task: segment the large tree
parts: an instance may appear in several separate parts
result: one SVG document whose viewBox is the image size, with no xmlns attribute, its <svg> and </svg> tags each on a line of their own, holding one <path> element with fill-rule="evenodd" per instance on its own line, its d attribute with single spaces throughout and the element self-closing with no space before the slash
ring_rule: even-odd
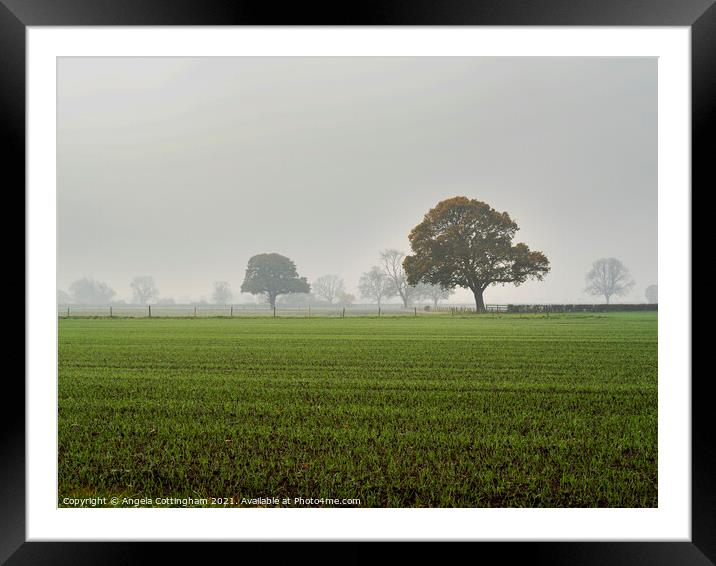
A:
<svg viewBox="0 0 716 566">
<path fill-rule="evenodd" d="M 287 257 L 276 253 L 266 253 L 253 256 L 248 263 L 244 281 L 241 287 L 241 292 L 249 293 L 254 295 L 261 294 L 266 296 L 272 308 L 276 306 L 276 299 L 278 295 L 293 293 L 310 293 L 310 286 L 305 277 L 299 277 L 294 262 Z"/>
<path fill-rule="evenodd" d="M 344 291 L 344 281 L 336 275 L 324 275 L 315 280 L 312 285 L 312 288 L 315 295 L 324 299 L 330 304 L 333 304 L 334 300 Z"/>
<path fill-rule="evenodd" d="M 159 296 L 159 291 L 152 276 L 137 276 L 131 281 L 130 286 L 133 292 L 133 299 L 136 303 L 145 304 Z"/>
<path fill-rule="evenodd" d="M 394 287 L 385 272 L 379 266 L 374 266 L 367 272 L 363 273 L 360 279 L 358 287 L 362 298 L 369 298 L 375 300 L 379 308 L 383 298 L 389 298 L 395 295 Z"/>
<path fill-rule="evenodd" d="M 635 283 L 626 267 L 619 259 L 613 258 L 602 258 L 594 262 L 591 269 L 586 276 L 587 286 L 585 290 L 589 295 L 605 296 L 606 304 L 610 304 L 610 298 L 615 295 L 619 296 L 625 294 L 633 287 Z"/>
<path fill-rule="evenodd" d="M 548 258 L 541 252 L 532 250 L 524 243 L 513 244 L 514 237 L 519 228 L 506 212 L 499 212 L 483 202 L 465 197 L 454 197 L 440 202 L 424 216 L 423 221 L 412 229 L 408 237 L 413 254 L 404 258 L 403 264 L 410 285 L 415 285 L 421 282 L 449 289 L 457 287 L 468 288 L 473 292 L 478 313 L 485 310 L 483 294 L 489 285 L 504 284 L 519 285 L 529 279 L 541 280 L 550 270 Z"/>
</svg>

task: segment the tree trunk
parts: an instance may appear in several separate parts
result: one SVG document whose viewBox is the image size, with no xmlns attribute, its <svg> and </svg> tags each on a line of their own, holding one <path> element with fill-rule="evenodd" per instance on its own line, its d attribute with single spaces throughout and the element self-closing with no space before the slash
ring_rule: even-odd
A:
<svg viewBox="0 0 716 566">
<path fill-rule="evenodd" d="M 269 292 L 268 295 L 270 306 L 273 310 L 276 306 L 276 302 L 277 294 Z"/>
<path fill-rule="evenodd" d="M 476 304 L 476 310 L 478 313 L 486 311 L 483 296 L 483 289 L 478 289 L 473 291 Z"/>
<path fill-rule="evenodd" d="M 609 305 L 610 303 L 610 295 L 605 295 L 606 300 L 606 304 Z"/>
</svg>

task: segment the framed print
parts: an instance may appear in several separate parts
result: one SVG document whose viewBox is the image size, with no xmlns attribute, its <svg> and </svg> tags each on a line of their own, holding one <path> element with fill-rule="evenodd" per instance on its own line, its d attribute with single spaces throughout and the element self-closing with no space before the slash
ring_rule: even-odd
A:
<svg viewBox="0 0 716 566">
<path fill-rule="evenodd" d="M 714 462 L 706 381 L 691 372 L 691 186 L 710 182 L 708 139 L 712 134 L 716 11 L 711 2 L 610 4 L 580 8 L 551 1 L 530 4 L 461 2 L 367 5 L 350 16 L 319 5 L 271 13 L 256 4 L 108 4 L 3 0 L 0 9 L 3 134 L 14 185 L 26 187 L 26 381 L 8 379 L 14 412 L 4 413 L 0 555 L 8 564 L 148 561 L 156 549 L 166 558 L 210 555 L 218 547 L 186 542 L 292 542 L 282 552 L 324 552 L 318 542 L 356 562 L 368 561 L 377 542 L 474 542 L 479 552 L 551 563 L 709 564 L 716 560 Z"/>
</svg>

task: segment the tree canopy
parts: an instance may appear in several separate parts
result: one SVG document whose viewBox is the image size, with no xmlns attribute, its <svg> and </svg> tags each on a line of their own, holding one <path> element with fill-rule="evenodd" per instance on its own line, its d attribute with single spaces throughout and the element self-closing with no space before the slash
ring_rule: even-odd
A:
<svg viewBox="0 0 716 566">
<path fill-rule="evenodd" d="M 519 228 L 506 212 L 499 212 L 483 202 L 458 195 L 440 202 L 424 216 L 423 221 L 412 229 L 408 237 L 413 254 L 405 257 L 403 264 L 409 285 L 415 285 L 421 282 L 447 289 L 458 287 L 470 289 L 474 294 L 477 311 L 485 311 L 483 293 L 488 286 L 496 284 L 510 284 L 519 285 L 530 279 L 542 280 L 550 269 L 548 260 L 544 253 L 532 250 L 524 243 L 512 244 L 513 239 Z"/>
<path fill-rule="evenodd" d="M 287 257 L 276 253 L 266 253 L 253 256 L 249 259 L 244 280 L 241 286 L 241 292 L 253 294 L 265 294 L 272 308 L 276 305 L 276 296 L 292 293 L 310 293 L 310 286 L 305 277 L 299 277 L 294 262 Z"/>
</svg>

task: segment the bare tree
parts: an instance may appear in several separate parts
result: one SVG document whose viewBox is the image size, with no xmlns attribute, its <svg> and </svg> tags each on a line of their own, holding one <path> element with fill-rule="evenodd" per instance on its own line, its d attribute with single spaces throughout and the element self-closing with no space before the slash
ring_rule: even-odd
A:
<svg viewBox="0 0 716 566">
<path fill-rule="evenodd" d="M 360 293 L 363 298 L 369 298 L 375 300 L 379 308 L 383 298 L 389 298 L 395 295 L 393 284 L 385 272 L 379 266 L 373 266 L 370 270 L 362 275 L 359 282 L 359 289 Z"/>
<path fill-rule="evenodd" d="M 416 285 L 416 293 L 422 298 L 428 299 L 433 302 L 433 306 L 437 309 L 439 301 L 447 299 L 454 293 L 454 289 L 444 289 L 438 285 L 422 284 L 423 283 Z"/>
<path fill-rule="evenodd" d="M 586 276 L 587 286 L 585 290 L 588 294 L 595 296 L 601 295 L 605 297 L 606 304 L 610 304 L 610 298 L 615 295 L 620 296 L 628 292 L 634 285 L 634 281 L 625 265 L 619 260 L 615 258 L 603 258 L 594 262 L 591 269 Z"/>
<path fill-rule="evenodd" d="M 403 303 L 404 308 L 409 307 L 411 303 L 415 298 L 415 287 L 408 284 L 408 280 L 407 275 L 403 267 L 403 261 L 406 256 L 404 252 L 394 249 L 387 249 L 380 253 L 380 258 L 384 272 L 390 283 L 390 292 L 394 295 L 399 296 Z"/>
<path fill-rule="evenodd" d="M 69 287 L 70 293 L 75 303 L 94 306 L 108 304 L 116 293 L 110 286 L 103 282 L 97 281 L 91 278 L 85 277 L 75 281 Z"/>
<path fill-rule="evenodd" d="M 152 276 L 137 276 L 131 281 L 130 286 L 133 292 L 133 300 L 137 303 L 142 304 L 146 304 L 153 299 L 159 297 L 159 291 Z"/>
<path fill-rule="evenodd" d="M 649 304 L 654 304 L 658 303 L 658 286 L 655 284 L 651 284 L 653 285 L 648 286 L 645 291 L 645 295 L 647 300 Z"/>
<path fill-rule="evenodd" d="M 224 305 L 229 304 L 233 298 L 233 294 L 229 283 L 225 281 L 217 281 L 213 283 L 213 288 L 212 299 L 215 304 Z"/>
<path fill-rule="evenodd" d="M 340 293 L 344 292 L 344 281 L 335 275 L 325 275 L 320 277 L 314 282 L 312 287 L 315 294 L 324 299 L 330 304 L 338 297 Z"/>
</svg>

